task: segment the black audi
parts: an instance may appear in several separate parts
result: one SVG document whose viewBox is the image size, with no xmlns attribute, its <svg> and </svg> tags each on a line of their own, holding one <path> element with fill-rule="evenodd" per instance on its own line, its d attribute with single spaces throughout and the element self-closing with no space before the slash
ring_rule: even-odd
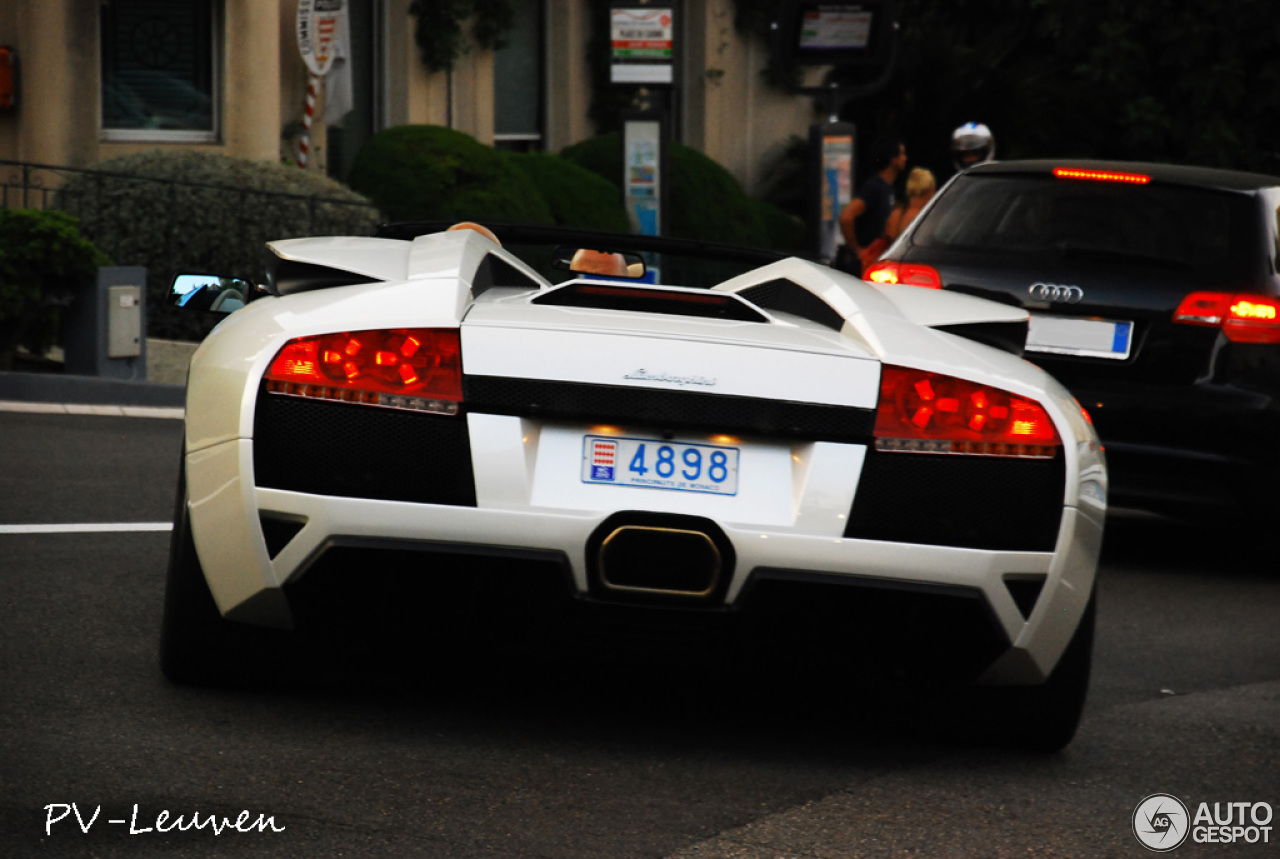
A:
<svg viewBox="0 0 1280 859">
<path fill-rule="evenodd" d="M 1214 513 L 1251 519 L 1274 518 L 1280 486 L 1280 177 L 1211 169 L 1146 163 L 1042 160 L 989 163 L 955 176 L 865 275 L 865 279 L 953 290 L 1021 306 L 1030 312 L 1023 356 L 1050 371 L 1070 389 L 1092 417 L 1107 450 L 1112 506 L 1144 509 L 1181 517 Z"/>
</svg>

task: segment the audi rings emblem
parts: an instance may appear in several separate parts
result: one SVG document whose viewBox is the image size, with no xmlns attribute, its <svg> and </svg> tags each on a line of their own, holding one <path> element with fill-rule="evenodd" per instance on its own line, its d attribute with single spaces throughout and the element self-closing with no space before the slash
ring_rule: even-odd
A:
<svg viewBox="0 0 1280 859">
<path fill-rule="evenodd" d="M 1042 283 L 1038 282 L 1031 285 L 1028 290 L 1033 299 L 1042 301 L 1075 304 L 1083 300 L 1084 292 L 1079 286 Z"/>
</svg>

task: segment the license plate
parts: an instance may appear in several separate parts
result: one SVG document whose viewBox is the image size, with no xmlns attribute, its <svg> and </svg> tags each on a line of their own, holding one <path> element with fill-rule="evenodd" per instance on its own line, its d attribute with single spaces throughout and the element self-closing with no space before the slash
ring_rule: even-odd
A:
<svg viewBox="0 0 1280 859">
<path fill-rule="evenodd" d="M 688 443 L 649 439 L 585 435 L 581 477 L 583 482 L 589 483 L 730 495 L 736 495 L 740 449 L 736 447 Z"/>
<path fill-rule="evenodd" d="M 1026 351 L 1118 359 L 1124 359 L 1129 356 L 1131 347 L 1133 322 L 1124 321 L 1056 317 L 1031 314 L 1026 342 Z"/>
</svg>

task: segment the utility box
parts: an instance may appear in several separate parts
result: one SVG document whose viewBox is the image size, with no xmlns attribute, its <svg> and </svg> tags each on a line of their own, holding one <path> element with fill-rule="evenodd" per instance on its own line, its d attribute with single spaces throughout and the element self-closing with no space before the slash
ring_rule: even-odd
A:
<svg viewBox="0 0 1280 859">
<path fill-rule="evenodd" d="M 142 381 L 146 379 L 145 331 L 146 327 L 146 268 L 138 266 L 101 267 L 95 282 L 75 295 L 71 305 L 64 314 L 63 328 L 64 368 L 66 373 L 104 378 Z"/>
<path fill-rule="evenodd" d="M 107 293 L 107 358 L 135 358 L 141 355 L 141 345 L 142 333 L 141 321 L 142 287 L 137 285 L 108 286 Z"/>
</svg>

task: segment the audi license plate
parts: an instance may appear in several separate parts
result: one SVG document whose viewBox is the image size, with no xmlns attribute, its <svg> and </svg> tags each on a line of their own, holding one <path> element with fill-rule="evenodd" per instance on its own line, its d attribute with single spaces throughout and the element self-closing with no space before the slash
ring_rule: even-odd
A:
<svg viewBox="0 0 1280 859">
<path fill-rule="evenodd" d="M 582 482 L 728 495 L 735 495 L 737 491 L 739 448 L 735 447 L 677 442 L 639 438 L 589 436 L 584 437 L 584 451 L 582 465 Z"/>
<path fill-rule="evenodd" d="M 1125 359 L 1130 355 L 1133 322 L 1083 318 L 1071 318 L 1031 314 L 1025 347 L 1027 351 L 1117 359 Z"/>
</svg>

